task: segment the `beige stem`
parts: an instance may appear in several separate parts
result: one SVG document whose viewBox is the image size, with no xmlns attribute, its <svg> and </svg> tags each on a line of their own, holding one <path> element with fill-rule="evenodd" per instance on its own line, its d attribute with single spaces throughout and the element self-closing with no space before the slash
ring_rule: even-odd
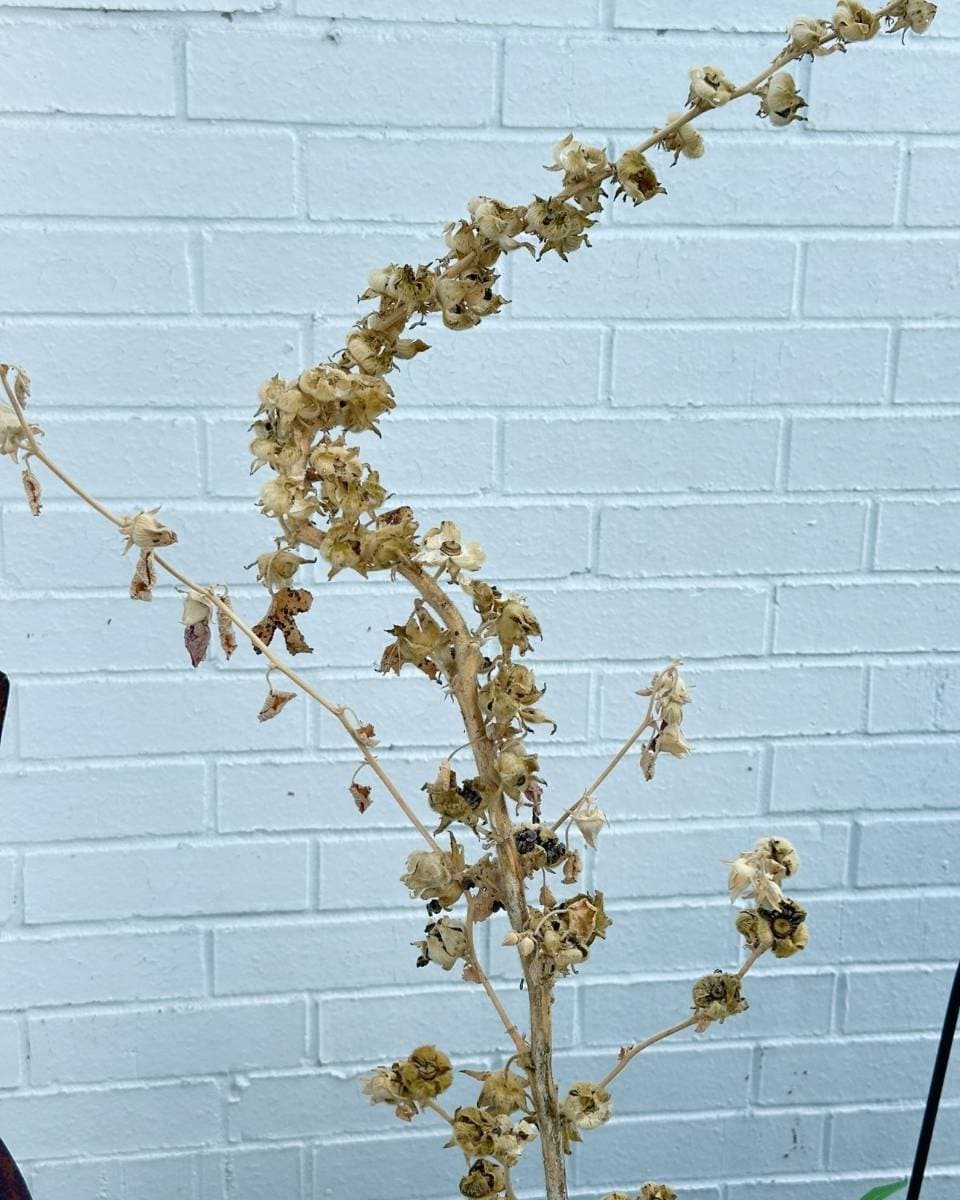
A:
<svg viewBox="0 0 960 1200">
<path fill-rule="evenodd" d="M 616 1065 L 600 1080 L 599 1087 L 606 1088 L 634 1058 L 647 1048 L 696 1024 L 699 1018 L 694 1015 L 651 1036 L 627 1049 L 622 1049 Z M 738 978 L 743 978 L 765 951 L 759 948 L 754 950 L 737 972 Z"/>
<path fill-rule="evenodd" d="M 367 763 L 404 813 L 432 849 L 442 849 L 411 808 L 347 715 L 347 710 L 326 698 L 275 654 L 213 589 L 202 586 L 185 575 L 159 554 L 154 553 L 153 560 L 156 565 L 191 591 L 198 593 L 225 615 L 278 672 L 337 719 L 360 751 Z M 123 519 L 94 498 L 84 489 L 44 451 L 34 437 L 21 405 L 9 383 L 5 372 L 0 372 L 4 389 L 28 438 L 31 454 L 40 461 L 72 491 L 97 512 L 117 527 L 123 526 Z"/>
</svg>

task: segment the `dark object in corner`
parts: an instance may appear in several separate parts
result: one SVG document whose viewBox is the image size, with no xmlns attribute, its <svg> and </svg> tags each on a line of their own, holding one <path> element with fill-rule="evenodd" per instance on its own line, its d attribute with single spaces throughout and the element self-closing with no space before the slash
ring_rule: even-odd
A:
<svg viewBox="0 0 960 1200">
<path fill-rule="evenodd" d="M 2 735 L 7 711 L 10 689 L 10 685 L 8 677 L 0 670 L 0 740 L 2 740 Z M 4 1200 L 1 1195 L 0 1200 Z"/>
<path fill-rule="evenodd" d="M 0 1200 L 31 1200 L 30 1193 L 17 1166 L 2 1140 L 0 1138 Z"/>
<path fill-rule="evenodd" d="M 958 966 L 949 998 L 939 1045 L 932 1076 L 906 1200 L 919 1200 L 927 1161 L 948 1066 L 953 1039 L 960 1016 L 960 966 Z"/>
</svg>

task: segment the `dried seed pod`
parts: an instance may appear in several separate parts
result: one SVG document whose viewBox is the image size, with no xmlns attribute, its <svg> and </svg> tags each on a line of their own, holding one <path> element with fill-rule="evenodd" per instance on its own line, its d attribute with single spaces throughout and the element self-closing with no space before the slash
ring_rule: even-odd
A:
<svg viewBox="0 0 960 1200">
<path fill-rule="evenodd" d="M 760 99 L 760 107 L 757 115 L 769 119 L 772 126 L 781 127 L 791 124 L 794 120 L 806 120 L 799 113 L 800 108 L 807 107 L 807 103 L 797 90 L 795 80 L 789 72 L 778 72 L 756 93 Z"/>
<path fill-rule="evenodd" d="M 636 206 L 666 192 L 643 153 L 637 149 L 631 149 L 624 152 L 616 162 L 616 177 L 618 185 L 615 197 L 631 198 Z"/>
<path fill-rule="evenodd" d="M 406 1091 L 419 1101 L 436 1098 L 453 1084 L 453 1074 L 450 1058 L 434 1045 L 424 1045 L 414 1049 L 406 1059 L 396 1064 L 400 1079 Z"/>
<path fill-rule="evenodd" d="M 689 121 L 675 130 L 668 132 L 655 129 L 653 133 L 662 134 L 659 143 L 660 148 L 674 154 L 673 166 L 682 154 L 686 158 L 697 159 L 703 156 L 705 149 L 703 137 L 690 120 Z M 682 113 L 670 112 L 667 118 L 667 127 L 683 117 Z"/>
<path fill-rule="evenodd" d="M 807 913 L 792 900 L 785 897 L 777 908 L 756 908 L 741 910 L 736 919 L 736 928 L 744 938 L 748 947 L 752 949 L 772 949 L 777 958 L 788 958 L 808 945 L 808 933 L 805 921 Z"/>
<path fill-rule="evenodd" d="M 834 47 L 830 47 L 822 45 L 823 40 L 831 36 L 831 27 L 826 21 L 810 17 L 800 17 L 792 23 L 787 32 L 789 45 L 795 49 L 811 56 L 823 56 L 833 52 Z"/>
<path fill-rule="evenodd" d="M 459 1192 L 472 1200 L 493 1200 L 501 1195 L 506 1185 L 506 1176 L 503 1168 L 497 1163 L 488 1159 L 481 1158 L 472 1163 L 467 1173 L 459 1180 Z"/>
<path fill-rule="evenodd" d="M 723 105 L 733 98 L 736 88 L 718 68 L 711 66 L 702 66 L 691 69 L 689 75 L 691 84 L 687 102 L 689 107 L 705 110 Z"/>
<path fill-rule="evenodd" d="M 596 1083 L 583 1081 L 572 1085 L 567 1095 L 560 1105 L 561 1114 L 569 1123 L 577 1128 L 591 1130 L 609 1121 L 613 1111 L 610 1093 Z"/>
<path fill-rule="evenodd" d="M 748 1008 L 750 1004 L 741 996 L 741 980 L 739 976 L 719 971 L 706 975 L 695 981 L 692 990 L 693 1006 L 697 1020 L 696 1028 L 702 1032 L 714 1021 L 722 1023 L 727 1016 L 739 1014 Z"/>
<path fill-rule="evenodd" d="M 526 1107 L 526 1081 L 519 1075 L 504 1068 L 497 1071 L 486 1073 L 477 1103 L 479 1107 L 498 1115 L 508 1115 L 518 1111 L 524 1111 Z"/>
<path fill-rule="evenodd" d="M 581 804 L 573 816 L 574 822 L 587 843 L 591 848 L 596 849 L 597 837 L 607 821 L 604 811 L 592 799 L 585 803 Z"/>
<path fill-rule="evenodd" d="M 421 952 L 416 964 L 420 968 L 434 962 L 446 971 L 450 971 L 458 960 L 466 958 L 467 952 L 467 944 L 464 924 L 446 917 L 425 926 L 426 939 L 413 943 Z"/>
<path fill-rule="evenodd" d="M 836 7 L 832 21 L 834 29 L 838 37 L 846 42 L 869 40 L 878 33 L 880 26 L 879 17 L 871 10 L 854 0 L 840 0 Z"/>
<path fill-rule="evenodd" d="M 647 1182 L 643 1186 L 637 1200 L 678 1200 L 677 1195 L 673 1190 L 666 1185 L 660 1184 L 653 1182 Z"/>
<path fill-rule="evenodd" d="M 919 34 L 924 33 L 931 25 L 937 14 L 937 5 L 926 0 L 907 0 L 900 11 L 889 14 L 887 18 L 889 26 L 888 32 L 894 33 L 901 30 L 905 33 L 907 29 Z"/>
<path fill-rule="evenodd" d="M 177 534 L 157 520 L 156 514 L 159 510 L 159 506 L 153 509 L 124 517 L 120 529 L 121 534 L 126 540 L 123 551 L 125 555 L 133 545 L 143 550 L 150 550 L 171 545 L 177 542 Z"/>
</svg>

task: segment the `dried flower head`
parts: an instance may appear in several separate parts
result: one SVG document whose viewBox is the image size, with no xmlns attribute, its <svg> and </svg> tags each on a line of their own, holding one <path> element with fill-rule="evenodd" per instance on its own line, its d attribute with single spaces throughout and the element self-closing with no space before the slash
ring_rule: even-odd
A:
<svg viewBox="0 0 960 1200">
<path fill-rule="evenodd" d="M 796 873 L 799 868 L 799 857 L 793 846 L 787 839 L 779 837 L 759 838 L 752 850 L 742 852 L 730 865 L 728 884 L 732 902 L 741 897 L 756 901 L 760 906 L 776 907 L 782 899 L 781 882 Z"/>
<path fill-rule="evenodd" d="M 363 1093 L 369 1096 L 371 1104 L 384 1103 L 394 1106 L 395 1115 L 404 1120 L 411 1121 L 417 1114 L 417 1107 L 400 1078 L 399 1064 L 395 1064 L 391 1067 L 380 1066 L 363 1079 Z"/>
<path fill-rule="evenodd" d="M 415 561 L 431 567 L 442 567 L 449 571 L 451 579 L 456 580 L 461 571 L 473 572 L 480 569 L 486 559 L 485 553 L 478 542 L 463 543 L 460 531 L 453 521 L 443 521 L 439 527 L 429 530 L 425 536 L 422 548 L 415 556 Z"/>
<path fill-rule="evenodd" d="M 733 98 L 736 88 L 718 68 L 711 66 L 700 66 L 692 69 L 689 74 L 691 84 L 687 103 L 689 107 L 705 110 L 723 105 Z"/>
<path fill-rule="evenodd" d="M 29 438 L 13 408 L 5 404 L 0 404 L 0 456 L 9 456 L 14 463 L 19 462 L 18 455 L 20 450 L 29 446 Z M 30 429 L 34 437 L 42 435 L 42 430 L 38 427 L 31 425 Z"/>
<path fill-rule="evenodd" d="M 494 1200 L 503 1194 L 506 1183 L 505 1171 L 498 1163 L 482 1158 L 472 1163 L 467 1173 L 459 1180 L 459 1192 L 472 1200 Z"/>
<path fill-rule="evenodd" d="M 538 259 L 552 249 L 566 262 L 568 254 L 589 243 L 586 231 L 596 223 L 574 204 L 556 197 L 546 198 L 536 197 L 526 210 L 525 219 L 526 229 L 542 243 Z"/>
<path fill-rule="evenodd" d="M 506 1068 L 494 1071 L 478 1073 L 466 1072 L 476 1078 L 482 1078 L 483 1084 L 477 1102 L 477 1106 L 498 1115 L 507 1115 L 526 1109 L 526 1082 L 524 1078 Z"/>
<path fill-rule="evenodd" d="M 799 111 L 802 107 L 807 107 L 807 103 L 797 90 L 795 80 L 789 72 L 777 72 L 757 93 L 761 101 L 758 115 L 769 119 L 772 126 L 781 127 L 791 124 L 794 120 L 804 120 Z"/>
<path fill-rule="evenodd" d="M 530 637 L 542 637 L 541 629 L 535 616 L 520 596 L 512 596 L 502 603 L 495 624 L 495 633 L 505 651 L 509 653 L 513 649 L 518 649 L 522 656 L 531 649 Z"/>
<path fill-rule="evenodd" d="M 655 129 L 653 133 L 662 134 L 659 143 L 660 148 L 674 154 L 673 165 L 677 162 L 681 155 L 691 159 L 697 159 L 703 156 L 705 149 L 703 137 L 691 122 L 689 121 L 672 131 Z M 677 121 L 683 119 L 683 114 L 671 111 L 667 118 L 667 127 Z"/>
<path fill-rule="evenodd" d="M 644 1183 L 637 1200 L 677 1200 L 677 1194 L 670 1188 L 666 1185 L 653 1182 Z"/>
<path fill-rule="evenodd" d="M 630 198 L 636 206 L 657 196 L 667 194 L 642 151 L 634 148 L 624 152 L 616 162 L 616 177 L 618 185 L 615 197 Z"/>
<path fill-rule="evenodd" d="M 817 18 L 807 17 L 800 17 L 792 23 L 787 32 L 790 47 L 810 56 L 823 56 L 833 52 L 834 47 L 821 44 L 831 36 L 831 27 L 827 22 Z"/>
<path fill-rule="evenodd" d="M 272 593 L 288 585 L 301 565 L 317 561 L 303 557 L 289 549 L 282 549 L 278 546 L 276 550 L 262 554 L 248 567 L 256 565 L 258 580 Z"/>
<path fill-rule="evenodd" d="M 648 781 L 653 778 L 657 759 L 662 751 L 677 757 L 683 757 L 691 750 L 682 733 L 683 709 L 691 700 L 687 687 L 679 672 L 680 660 L 674 660 L 663 670 L 654 674 L 648 687 L 637 692 L 640 696 L 650 697 L 650 709 L 655 726 L 652 736 L 642 752 L 640 763 L 644 776 Z"/>
<path fill-rule="evenodd" d="M 714 1021 L 722 1023 L 727 1016 L 739 1014 L 748 1008 L 750 1004 L 741 996 L 741 979 L 738 975 L 724 973 L 720 970 L 697 979 L 692 990 L 693 1006 L 697 1020 L 696 1028 L 702 1032 Z"/>
<path fill-rule="evenodd" d="M 124 517 L 120 528 L 121 535 L 126 539 L 123 551 L 125 555 L 133 545 L 143 550 L 151 550 L 172 545 L 177 542 L 177 534 L 158 521 L 155 514 L 159 511 L 159 506 L 151 510 Z"/>
<path fill-rule="evenodd" d="M 890 13 L 887 17 L 889 27 L 888 32 L 894 33 L 901 30 L 905 33 L 907 29 L 919 34 L 924 33 L 931 25 L 937 14 L 937 5 L 926 0 L 906 0 L 897 11 Z"/>
<path fill-rule="evenodd" d="M 574 822 L 587 843 L 591 848 L 596 849 L 597 837 L 607 821 L 604 811 L 590 798 L 587 802 L 580 805 L 575 812 L 573 818 Z"/>
<path fill-rule="evenodd" d="M 425 927 L 426 939 L 413 943 L 421 952 L 417 960 L 417 967 L 423 967 L 434 961 L 446 971 L 451 970 L 458 960 L 467 957 L 467 940 L 463 923 L 443 916 L 437 922 L 432 922 Z"/>
<path fill-rule="evenodd" d="M 417 897 L 429 901 L 436 900 L 441 907 L 449 909 L 459 900 L 463 893 L 461 878 L 465 866 L 462 849 L 451 836 L 451 851 L 415 851 L 407 857 L 407 871 L 400 879 L 409 890 L 411 897 Z"/>
<path fill-rule="evenodd" d="M 786 958 L 805 948 L 808 943 L 808 933 L 805 921 L 807 912 L 790 899 L 784 898 L 776 909 L 754 908 L 742 910 L 737 916 L 736 927 L 743 936 L 748 947 L 752 949 L 772 949 L 777 958 Z"/>
<path fill-rule="evenodd" d="M 609 1092 L 597 1083 L 582 1081 L 572 1085 L 560 1106 L 561 1112 L 566 1121 L 578 1129 L 592 1130 L 607 1122 L 612 1115 L 613 1110 Z"/>
<path fill-rule="evenodd" d="M 553 171 L 563 171 L 563 185 L 567 186 L 595 179 L 605 174 L 608 168 L 606 152 L 603 148 L 588 146 L 577 139 L 571 132 L 553 146 L 554 163 L 545 169 Z"/>
<path fill-rule="evenodd" d="M 418 1101 L 433 1099 L 449 1088 L 453 1082 L 453 1074 L 450 1058 L 434 1045 L 423 1045 L 413 1050 L 407 1058 L 396 1064 L 399 1077 L 406 1092 Z"/>
<path fill-rule="evenodd" d="M 832 21 L 835 32 L 841 40 L 848 42 L 869 40 L 878 33 L 880 26 L 879 17 L 871 10 L 854 0 L 840 0 L 836 7 Z"/>
</svg>

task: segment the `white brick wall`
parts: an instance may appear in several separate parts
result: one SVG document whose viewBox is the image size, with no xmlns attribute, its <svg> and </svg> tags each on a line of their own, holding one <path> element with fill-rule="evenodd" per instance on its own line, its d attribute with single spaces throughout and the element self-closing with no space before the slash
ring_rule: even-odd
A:
<svg viewBox="0 0 960 1200">
<path fill-rule="evenodd" d="M 578 1197 L 663 1176 L 689 1200 L 848 1200 L 908 1167 L 957 945 L 960 752 L 960 221 L 960 9 L 946 0 L 925 41 L 865 47 L 802 69 L 811 122 L 777 134 L 742 104 L 712 114 L 704 160 L 663 171 L 670 199 L 604 216 L 588 249 L 567 264 L 516 257 L 505 274 L 512 305 L 483 329 L 463 336 L 430 327 L 431 350 L 397 376 L 400 410 L 366 446 L 388 485 L 431 519 L 451 515 L 488 546 L 492 574 L 527 592 L 548 636 L 538 656 L 558 734 L 541 742 L 552 804 L 573 798 L 632 724 L 637 684 L 663 656 L 686 653 L 696 700 L 688 719 L 697 754 L 644 787 L 629 764 L 603 799 L 613 822 L 587 875 L 607 891 L 616 925 L 585 971 L 559 989 L 555 1022 L 563 1079 L 600 1074 L 621 1042 L 672 1022 L 688 1008 L 690 976 L 736 959 L 721 862 L 764 829 L 794 836 L 807 860 L 796 891 L 811 911 L 812 944 L 804 956 L 750 975 L 750 1012 L 701 1039 L 659 1047 L 617 1088 L 618 1119 L 586 1141 L 571 1173 Z M 383 1200 L 448 1198 L 457 1165 L 426 1120 L 409 1130 L 362 1100 L 356 1075 L 428 1038 L 457 1051 L 462 1065 L 491 1063 L 502 1034 L 478 993 L 413 965 L 422 915 L 394 878 L 414 842 L 383 795 L 362 818 L 345 795 L 354 763 L 337 727 L 299 701 L 270 726 L 256 724 L 263 677 L 247 652 L 192 673 L 182 651 L 175 594 L 131 606 L 114 534 L 50 481 L 43 520 L 31 519 L 10 466 L 0 470 L 0 663 L 15 687 L 0 763 L 0 1133 L 26 1165 L 37 1200 Z M 370 267 L 435 255 L 440 229 L 477 191 L 518 199 L 546 188 L 549 145 L 571 127 L 621 149 L 682 102 L 688 66 L 714 60 L 739 79 L 774 51 L 795 3 L 556 0 L 548 5 L 394 0 L 135 0 L 109 12 L 91 0 L 0 0 L 1 263 L 0 358 L 28 363 L 53 453 L 118 507 L 164 501 L 184 569 L 231 584 L 246 615 L 262 602 L 244 569 L 273 532 L 254 512 L 244 445 L 257 384 L 335 349 Z M 452 709 L 424 680 L 373 678 L 386 627 L 404 613 L 402 587 L 345 579 L 317 588 L 307 674 L 377 724 L 391 771 L 412 797 L 459 736 Z M 928 1200 L 955 1200 L 960 1172 L 960 1089 L 952 1081 L 933 1158 Z M 513 961 L 492 929 L 481 949 L 522 1025 Z"/>
</svg>

